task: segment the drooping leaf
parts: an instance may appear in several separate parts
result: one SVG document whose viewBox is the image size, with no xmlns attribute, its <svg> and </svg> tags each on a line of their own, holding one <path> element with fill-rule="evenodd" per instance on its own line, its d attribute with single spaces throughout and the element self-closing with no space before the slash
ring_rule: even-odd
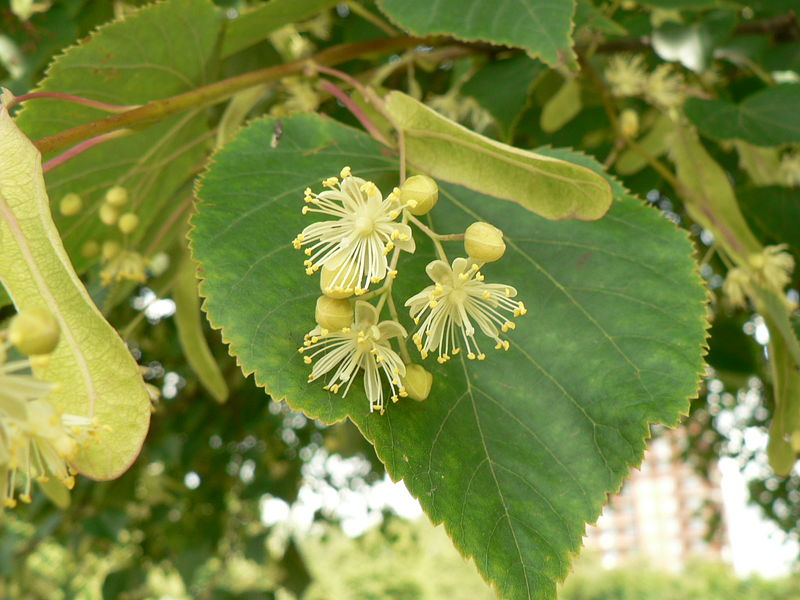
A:
<svg viewBox="0 0 800 600">
<path fill-rule="evenodd" d="M 133 211 L 140 217 L 140 225 L 127 239 L 134 246 L 151 238 L 169 216 L 182 209 L 173 202 L 173 194 L 200 168 L 211 134 L 204 109 L 191 110 L 148 127 L 126 137 L 100 144 L 47 173 L 46 180 L 54 210 L 54 218 L 77 272 L 82 274 L 95 259 L 82 256 L 81 249 L 85 242 L 123 236 L 100 222 L 97 212 L 105 191 L 116 184 L 128 188 L 130 200 L 125 209 Z M 219 32 L 218 13 L 209 0 L 171 0 L 146 6 L 120 20 L 101 27 L 88 39 L 68 49 L 54 60 L 38 89 L 70 93 L 109 103 L 125 105 L 137 104 L 187 91 L 205 83 L 207 65 L 214 52 Z M 106 116 L 103 112 L 81 105 L 48 99 L 28 102 L 16 118 L 19 126 L 30 138 L 35 139 Z M 60 199 L 71 192 L 80 194 L 84 207 L 77 215 L 65 217 L 56 210 Z"/>
<path fill-rule="evenodd" d="M 228 395 L 228 389 L 225 380 L 204 336 L 197 286 L 196 267 L 187 255 L 178 269 L 177 278 L 173 294 L 176 307 L 175 322 L 181 346 L 187 362 L 203 385 L 213 398 L 219 402 L 226 402 Z"/>
<path fill-rule="evenodd" d="M 274 397 L 329 423 L 349 416 L 372 443 L 394 479 L 402 478 L 435 523 L 443 522 L 454 542 L 506 599 L 554 599 L 556 582 L 568 573 L 570 556 L 578 550 L 585 523 L 595 521 L 608 492 L 617 490 L 629 467 L 640 462 L 650 421 L 674 424 L 695 392 L 704 332 L 704 297 L 686 236 L 642 202 L 621 193 L 604 219 L 593 222 L 545 220 L 518 205 L 442 182 L 441 199 L 431 215 L 437 232 L 458 232 L 475 220 L 487 220 L 504 230 L 509 248 L 505 258 L 484 268 L 487 279 L 516 286 L 530 313 L 519 320 L 508 353 L 490 351 L 486 361 L 425 362 L 435 381 L 426 402 L 402 401 L 389 407 L 384 415 L 372 413 L 358 381 L 345 399 L 325 392 L 321 385 L 306 383 L 308 368 L 296 350 L 313 324 L 314 302 L 319 293 L 318 280 L 302 273 L 302 254 L 292 249 L 291 238 L 310 221 L 300 214 L 303 190 L 349 164 L 356 174 L 375 180 L 384 191 L 397 184 L 397 159 L 367 135 L 318 116 L 304 115 L 282 120 L 283 136 L 275 149 L 270 147 L 274 124 L 270 119 L 254 122 L 218 152 L 198 191 L 199 201 L 190 236 L 194 257 L 200 262 L 205 310 L 241 364 Z M 434 256 L 432 246 L 417 234 L 417 253 L 400 261 L 394 292 L 398 304 L 430 283 L 423 269 Z M 549 150 L 553 154 L 600 168 L 583 155 Z M 452 258 L 464 252 L 459 242 L 445 245 Z M 403 311 L 400 319 L 410 332 L 414 326 Z"/>
<path fill-rule="evenodd" d="M 227 24 L 220 54 L 224 58 L 266 39 L 270 33 L 283 26 L 309 17 L 321 10 L 334 6 L 337 0 L 272 0 L 271 2 L 263 4 L 236 17 Z"/>
<path fill-rule="evenodd" d="M 573 78 L 565 82 L 543 107 L 540 119 L 540 124 L 543 131 L 547 133 L 551 133 L 557 131 L 576 116 L 582 110 L 581 95 L 581 85 L 577 78 Z"/>
<path fill-rule="evenodd" d="M 758 146 L 769 146 L 800 141 L 800 111 L 796 110 L 800 102 L 800 85 L 792 84 L 785 84 L 767 88 L 749 96 L 737 105 L 725 100 L 709 100 L 698 98 L 689 98 L 684 105 L 686 115 L 703 134 L 719 139 L 737 138 Z"/>
<path fill-rule="evenodd" d="M 510 58 L 489 62 L 477 71 L 461 88 L 462 94 L 472 97 L 495 118 L 500 130 L 501 140 L 510 141 L 517 123 L 528 103 L 531 89 L 538 77 L 544 70 L 544 66 L 541 62 L 531 59 L 523 54 L 519 54 Z M 497 94 L 497 86 L 502 82 L 503 94 Z"/>
<path fill-rule="evenodd" d="M 100 432 L 100 443 L 80 452 L 75 462 L 76 469 L 97 480 L 114 478 L 127 469 L 138 454 L 148 427 L 150 411 L 149 399 L 136 363 L 115 330 L 108 324 L 95 306 L 72 268 L 51 218 L 38 151 L 15 125 L 4 108 L 0 107 L 0 280 L 19 310 L 43 305 L 58 319 L 62 333 L 60 342 L 47 364 L 35 366 L 34 371 L 40 378 L 58 384 L 46 397 L 55 407 L 66 413 L 97 418 L 112 430 Z"/>
<path fill-rule="evenodd" d="M 449 120 L 412 98 L 399 92 L 392 92 L 387 96 L 386 107 L 397 125 L 404 131 L 407 161 L 415 167 L 436 177 L 500 198 L 513 201 L 549 219 L 572 219 L 592 220 L 602 217 L 611 205 L 612 195 L 608 182 L 598 174 L 582 166 L 505 145 L 475 133 Z"/>
<path fill-rule="evenodd" d="M 478 40 L 524 48 L 531 57 L 541 59 L 552 66 L 564 65 L 574 66 L 575 60 L 572 48 L 572 19 L 575 7 L 574 0 L 497 0 L 493 2 L 471 2 L 465 5 L 461 0 L 379 0 L 379 6 L 394 22 L 418 35 L 441 34 L 471 41 Z"/>
</svg>

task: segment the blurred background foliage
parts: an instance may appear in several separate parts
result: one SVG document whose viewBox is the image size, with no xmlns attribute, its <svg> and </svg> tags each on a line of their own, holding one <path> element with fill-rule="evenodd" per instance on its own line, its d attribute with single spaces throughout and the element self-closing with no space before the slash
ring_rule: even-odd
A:
<svg viewBox="0 0 800 600">
<path fill-rule="evenodd" d="M 79 480 L 68 509 L 58 509 L 39 493 L 32 504 L 0 514 L 0 596 L 11 598 L 259 598 L 356 599 L 489 598 L 493 595 L 442 532 L 424 521 L 404 521 L 379 502 L 365 510 L 378 526 L 357 539 L 341 533 L 337 501 L 383 481 L 384 473 L 371 448 L 349 422 L 326 428 L 272 401 L 239 371 L 216 333 L 206 328 L 205 335 L 231 394 L 223 406 L 211 398 L 191 369 L 179 344 L 171 301 L 171 270 L 150 280 L 147 288 L 124 282 L 109 290 L 96 286 L 96 271 L 86 275 L 90 290 L 147 370 L 146 379 L 162 391 L 141 456 L 125 475 L 111 483 Z M 692 437 L 684 456 L 704 475 L 720 456 L 735 456 L 750 481 L 753 502 L 785 532 L 796 535 L 800 512 L 800 476 L 777 477 L 769 470 L 764 453 L 772 399 L 766 364 L 763 320 L 751 311 L 730 308 L 718 300 L 727 266 L 713 249 L 713 239 L 688 217 L 671 184 L 645 163 L 625 173 L 624 184 L 692 233 L 712 300 L 708 375 L 685 424 Z M 486 59 L 465 55 L 428 63 L 399 56 L 356 66 L 379 84 L 405 90 L 466 125 L 521 147 L 572 146 L 602 157 L 616 153 L 600 95 L 581 86 L 564 92 L 564 77 L 520 53 L 497 49 L 481 52 Z M 594 45 L 599 54 L 644 51 L 651 67 L 666 57 L 669 38 L 694 27 L 706 32 L 702 68 L 682 72 L 699 89 L 721 89 L 733 103 L 764 87 L 764 73 L 800 71 L 800 31 L 792 2 L 760 0 L 745 7 L 700 1 L 682 16 L 683 24 L 660 27 L 657 18 L 685 5 L 679 2 L 618 3 L 614 21 L 605 21 L 590 2 L 579 2 L 578 46 Z M 99 25 L 141 3 L 74 1 L 30 2 L 0 1 L 0 84 L 20 95 L 36 85 L 52 56 Z M 606 572 L 586 556 L 560 592 L 565 600 L 799 599 L 800 580 L 737 579 L 722 565 L 698 563 L 681 577 L 641 567 Z M 225 77 L 272 64 L 333 44 L 385 36 L 376 6 L 369 2 L 339 4 L 224 60 L 219 68 Z M 786 186 L 763 200 L 749 147 L 723 140 L 708 149 L 731 177 L 751 226 L 764 245 L 788 241 L 796 261 L 800 261 L 800 189 Z M 287 79 L 265 91 L 247 114 L 284 114 L 317 108 L 341 121 L 355 123 L 349 112 L 302 81 Z M 265 497 L 294 505 L 304 486 L 334 499 L 311 507 L 303 530 L 264 518 Z M 340 477 L 318 466 L 333 455 L 357 462 Z M 625 100 L 642 114 L 641 130 L 646 130 L 659 116 L 642 99 Z M 227 12 L 244 9 L 242 0 L 216 0 Z M 758 154 L 778 167 L 780 155 L 761 148 Z M 661 38 L 661 57 L 643 40 Z M 222 108 L 209 109 L 209 122 L 220 123 Z M 504 95 L 490 92 L 502 80 Z M 651 151 L 663 152 L 654 136 Z M 13 314 L 6 306 L 0 320 Z"/>
</svg>

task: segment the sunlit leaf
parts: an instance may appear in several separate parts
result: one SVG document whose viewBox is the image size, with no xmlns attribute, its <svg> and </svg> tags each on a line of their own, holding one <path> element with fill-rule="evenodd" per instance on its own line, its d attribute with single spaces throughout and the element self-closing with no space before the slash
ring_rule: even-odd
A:
<svg viewBox="0 0 800 600">
<path fill-rule="evenodd" d="M 475 220 L 487 220 L 504 230 L 509 250 L 503 259 L 484 268 L 486 279 L 514 285 L 529 306 L 529 314 L 519 320 L 508 353 L 489 350 L 486 361 L 453 360 L 441 366 L 429 358 L 425 365 L 434 375 L 433 390 L 425 402 L 400 401 L 381 415 L 372 413 L 358 381 L 345 399 L 325 392 L 320 384 L 307 384 L 308 367 L 296 349 L 314 324 L 314 302 L 319 293 L 317 278 L 304 275 L 301 255 L 290 241 L 310 220 L 300 213 L 303 191 L 348 165 L 386 190 L 397 184 L 397 158 L 365 134 L 312 114 L 283 119 L 281 142 L 271 149 L 275 121 L 255 121 L 218 152 L 199 189 L 198 211 L 190 234 L 194 256 L 200 263 L 205 310 L 243 369 L 274 397 L 329 423 L 349 416 L 373 444 L 392 477 L 403 480 L 435 523 L 443 522 L 454 542 L 506 599 L 554 599 L 556 582 L 566 577 L 571 556 L 579 549 L 585 523 L 597 519 L 607 493 L 617 490 L 629 467 L 641 461 L 650 422 L 674 423 L 688 408 L 687 398 L 695 393 L 705 335 L 704 295 L 686 236 L 653 209 L 628 196 L 614 183 L 618 196 L 605 218 L 594 222 L 546 220 L 518 205 L 442 181 L 441 200 L 432 212 L 433 225 L 439 232 L 459 232 Z M 397 305 L 429 283 L 423 267 L 435 257 L 431 245 L 417 235 L 417 253 L 401 260 L 393 294 Z M 546 152 L 600 170 L 587 156 L 561 150 Z M 445 244 L 451 258 L 464 252 L 460 242 Z M 402 310 L 400 319 L 411 332 L 413 324 Z"/>
</svg>

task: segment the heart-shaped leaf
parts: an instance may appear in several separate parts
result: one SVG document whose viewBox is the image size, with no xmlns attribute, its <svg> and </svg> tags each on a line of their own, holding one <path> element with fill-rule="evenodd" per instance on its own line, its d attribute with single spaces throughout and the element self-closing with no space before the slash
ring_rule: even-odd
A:
<svg viewBox="0 0 800 600">
<path fill-rule="evenodd" d="M 301 214 L 303 190 L 347 166 L 387 190 L 397 183 L 397 156 L 361 132 L 312 114 L 283 119 L 281 141 L 272 147 L 274 120 L 255 121 L 218 152 L 198 189 L 198 211 L 190 234 L 194 257 L 200 264 L 205 310 L 241 364 L 274 397 L 329 423 L 349 416 L 372 443 L 393 478 L 403 479 L 435 523 L 443 522 L 454 542 L 507 599 L 551 599 L 579 548 L 586 523 L 597 519 L 607 494 L 618 489 L 630 466 L 640 463 L 650 422 L 676 423 L 696 389 L 705 334 L 704 293 L 686 236 L 655 210 L 630 197 L 614 182 L 616 199 L 606 217 L 595 222 L 545 220 L 519 205 L 454 185 L 442 184 L 440 201 L 431 213 L 434 228 L 441 233 L 459 232 L 476 219 L 491 222 L 505 231 L 508 249 L 504 258 L 483 268 L 486 280 L 514 285 L 530 309 L 510 335 L 510 351 L 489 351 L 486 361 L 466 361 L 460 355 L 442 365 L 429 358 L 424 364 L 433 374 L 433 387 L 426 402 L 403 400 L 388 407 L 385 414 L 371 413 L 358 381 L 345 399 L 323 391 L 321 383 L 307 383 L 308 368 L 297 348 L 314 324 L 314 301 L 319 294 L 318 279 L 303 274 L 303 255 L 292 248 L 291 240 L 311 219 Z M 418 234 L 415 255 L 402 254 L 393 292 L 396 305 L 428 285 L 424 266 L 435 257 L 431 244 Z M 546 151 L 554 156 L 601 170 L 590 158 L 566 151 Z M 444 244 L 451 258 L 464 253 L 459 241 Z M 410 332 L 414 323 L 403 313 L 400 318 Z"/>
</svg>

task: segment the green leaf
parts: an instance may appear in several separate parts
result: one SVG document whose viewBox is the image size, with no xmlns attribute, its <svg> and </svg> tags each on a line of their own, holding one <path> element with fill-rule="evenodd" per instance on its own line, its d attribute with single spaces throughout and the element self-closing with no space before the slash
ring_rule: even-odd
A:
<svg viewBox="0 0 800 600">
<path fill-rule="evenodd" d="M 344 399 L 306 382 L 308 368 L 296 350 L 313 324 L 318 281 L 303 274 L 302 255 L 292 248 L 291 238 L 311 221 L 300 214 L 303 190 L 348 165 L 386 190 L 397 184 L 397 159 L 365 134 L 312 114 L 282 119 L 283 136 L 275 149 L 270 147 L 275 121 L 255 121 L 219 151 L 198 189 L 198 209 L 190 236 L 194 257 L 200 262 L 205 310 L 242 366 L 270 395 L 328 423 L 349 416 L 372 443 L 394 480 L 402 478 L 435 523 L 443 522 L 459 550 L 475 559 L 480 571 L 506 599 L 555 599 L 555 582 L 567 576 L 570 558 L 579 548 L 585 523 L 596 520 L 608 493 L 617 490 L 629 467 L 640 462 L 650 421 L 674 424 L 688 409 L 687 398 L 695 393 L 705 335 L 704 290 L 696 273 L 687 237 L 655 210 L 626 195 L 620 195 L 604 219 L 594 222 L 544 220 L 520 206 L 442 182 L 440 201 L 432 212 L 433 225 L 440 232 L 462 231 L 473 220 L 487 220 L 504 230 L 509 248 L 505 258 L 484 268 L 486 279 L 514 285 L 530 309 L 510 337 L 510 352 L 490 352 L 486 361 L 425 362 L 434 377 L 432 392 L 426 402 L 399 401 L 383 415 L 370 412 L 359 381 Z M 423 267 L 434 258 L 432 246 L 417 234 L 417 254 L 402 256 L 394 290 L 397 305 L 429 283 Z M 561 150 L 550 153 L 601 169 L 587 157 Z M 463 252 L 460 242 L 445 243 L 452 258 Z M 402 310 L 401 319 L 410 332 L 414 326 Z"/>
<path fill-rule="evenodd" d="M 378 0 L 379 6 L 396 24 L 418 35 L 447 35 L 470 41 L 481 41 L 524 48 L 531 57 L 540 59 L 552 66 L 565 65 L 575 69 L 575 57 L 572 47 L 572 19 L 575 7 L 574 0 L 497 0 L 493 2 L 471 2 L 465 5 L 461 0 Z"/>
<path fill-rule="evenodd" d="M 704 135 L 719 139 L 737 138 L 758 146 L 769 146 L 800 141 L 800 111 L 796 110 L 800 102 L 800 84 L 784 84 L 767 88 L 749 96 L 738 105 L 724 100 L 708 100 L 697 98 L 689 98 L 684 105 L 686 114 Z"/>
<path fill-rule="evenodd" d="M 572 219 L 593 220 L 602 217 L 608 209 L 612 200 L 609 184 L 603 177 L 584 167 L 565 161 L 557 160 L 500 143 L 475 133 L 449 120 L 412 98 L 399 92 L 392 92 L 387 96 L 386 108 L 404 134 L 407 162 L 434 177 L 469 187 L 495 197 L 513 201 L 549 219 Z"/>
<path fill-rule="evenodd" d="M 281 27 L 310 17 L 319 11 L 336 5 L 337 0 L 272 0 L 271 2 L 261 5 L 238 16 L 228 23 L 220 52 L 222 58 L 227 57 L 266 39 L 272 32 Z"/>
<path fill-rule="evenodd" d="M 544 69 L 542 62 L 531 59 L 522 53 L 510 58 L 488 62 L 475 73 L 461 88 L 461 94 L 475 98 L 477 102 L 493 116 L 499 127 L 501 139 L 510 142 L 517 124 L 524 110 L 529 104 L 531 89 Z M 497 85 L 502 81 L 503 93 L 497 94 Z"/>
<path fill-rule="evenodd" d="M 75 467 L 84 474 L 95 479 L 111 479 L 125 471 L 138 454 L 148 427 L 150 411 L 149 399 L 136 363 L 118 335 L 97 309 L 70 264 L 50 215 L 39 153 L 13 122 L 4 108 L 0 107 L 0 279 L 19 310 L 43 305 L 56 317 L 61 328 L 61 340 L 47 363 L 33 368 L 38 378 L 58 384 L 46 397 L 55 407 L 66 413 L 97 418 L 112 430 L 100 433 L 100 443 L 81 451 L 74 462 Z"/>
<path fill-rule="evenodd" d="M 628 32 L 623 26 L 611 19 L 605 16 L 602 11 L 589 0 L 577 0 L 575 18 L 575 24 L 576 28 L 582 27 L 612 35 L 619 36 L 624 35 Z"/>
<path fill-rule="evenodd" d="M 142 224 L 127 238 L 132 247 L 144 246 L 166 220 L 186 211 L 186 204 L 176 203 L 173 194 L 197 171 L 205 155 L 211 134 L 205 109 L 192 110 L 150 126 L 126 137 L 100 144 L 48 172 L 46 178 L 55 220 L 76 270 L 81 274 L 95 261 L 81 255 L 84 242 L 123 236 L 101 223 L 96 214 L 105 190 L 115 185 L 127 187 L 131 199 L 125 209 L 135 211 Z M 219 30 L 217 11 L 209 0 L 171 0 L 150 5 L 98 29 L 89 39 L 69 48 L 52 63 L 38 89 L 71 93 L 114 104 L 137 104 L 187 91 L 207 82 L 206 67 L 214 52 Z M 47 99 L 27 102 L 16 121 L 28 136 L 35 139 L 106 116 L 103 112 L 81 105 Z M 57 210 L 60 199 L 72 191 L 82 196 L 84 208 L 77 215 L 64 217 Z"/>
<path fill-rule="evenodd" d="M 668 148 L 670 135 L 674 125 L 668 114 L 660 113 L 649 130 L 637 143 L 651 156 L 657 158 L 666 152 Z M 627 148 L 620 155 L 614 165 L 616 171 L 622 175 L 630 175 L 636 173 L 648 165 L 647 160 L 640 152 L 633 149 Z"/>
<path fill-rule="evenodd" d="M 796 257 L 800 260 L 800 189 L 775 186 L 743 188 L 737 190 L 737 196 L 743 215 L 755 234 L 765 245 L 772 244 L 787 243 Z"/>
<path fill-rule="evenodd" d="M 173 295 L 176 306 L 175 322 L 181 347 L 187 362 L 203 385 L 213 398 L 219 402 L 225 402 L 228 397 L 228 389 L 225 380 L 205 338 L 201 318 L 195 265 L 188 256 L 182 262 L 179 268 Z"/>
</svg>

